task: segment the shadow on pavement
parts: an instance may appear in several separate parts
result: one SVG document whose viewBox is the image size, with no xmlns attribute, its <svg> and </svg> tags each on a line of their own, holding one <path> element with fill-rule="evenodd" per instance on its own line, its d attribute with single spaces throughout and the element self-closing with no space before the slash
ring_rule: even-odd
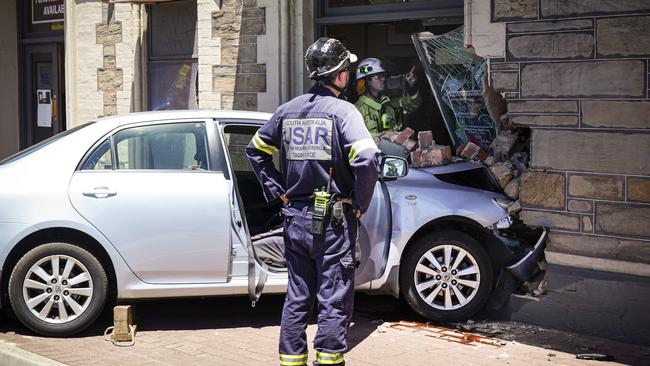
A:
<svg viewBox="0 0 650 366">
<path fill-rule="evenodd" d="M 271 326 L 279 326 L 284 299 L 284 295 L 264 295 L 255 308 L 251 308 L 248 297 L 194 298 L 143 301 L 135 304 L 135 320 L 140 331 L 159 331 L 243 328 L 259 328 Z M 506 341 L 511 341 L 547 349 L 550 359 L 553 353 L 560 352 L 573 354 L 584 353 L 603 353 L 613 356 L 616 362 L 634 365 L 643 363 L 650 359 L 650 350 L 644 347 L 571 333 L 519 322 L 495 320 L 490 313 L 483 312 L 474 317 L 472 321 L 436 325 L 492 337 Z M 403 321 L 420 322 L 424 327 L 427 321 L 416 314 L 401 302 L 389 296 L 368 295 L 357 293 L 355 297 L 355 310 L 348 338 L 349 349 L 353 349 L 385 322 L 398 322 Z M 94 337 L 103 335 L 106 328 L 112 325 L 112 306 L 108 306 L 92 327 L 73 338 Z M 0 332 L 13 332 L 20 335 L 34 336 L 34 333 L 25 328 L 16 319 L 6 318 L 0 323 Z M 315 315 L 310 323 L 315 324 Z"/>
</svg>

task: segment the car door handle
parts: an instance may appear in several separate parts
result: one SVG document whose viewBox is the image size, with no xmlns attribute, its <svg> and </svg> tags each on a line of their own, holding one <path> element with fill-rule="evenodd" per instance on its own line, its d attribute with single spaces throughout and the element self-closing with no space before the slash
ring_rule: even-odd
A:
<svg viewBox="0 0 650 366">
<path fill-rule="evenodd" d="M 85 196 L 92 197 L 100 199 L 108 198 L 109 197 L 114 196 L 118 193 L 117 192 L 109 190 L 109 188 L 104 186 L 100 187 L 95 187 L 94 189 L 88 190 L 83 191 L 82 194 Z"/>
</svg>

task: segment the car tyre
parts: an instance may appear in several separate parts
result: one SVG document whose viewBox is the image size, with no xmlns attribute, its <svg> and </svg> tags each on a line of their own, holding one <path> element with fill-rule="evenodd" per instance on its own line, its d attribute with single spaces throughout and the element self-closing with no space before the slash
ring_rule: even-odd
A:
<svg viewBox="0 0 650 366">
<path fill-rule="evenodd" d="M 104 268 L 94 255 L 81 247 L 68 243 L 55 242 L 41 245 L 31 250 L 22 257 L 13 268 L 9 281 L 9 299 L 15 315 L 26 327 L 39 334 L 49 336 L 68 336 L 82 331 L 92 324 L 101 313 L 106 303 L 108 282 Z"/>
<path fill-rule="evenodd" d="M 406 253 L 400 269 L 400 283 L 401 295 L 409 306 L 418 314 L 428 319 L 439 322 L 457 321 L 464 320 L 481 310 L 487 301 L 493 285 L 493 268 L 492 263 L 484 247 L 472 237 L 459 231 L 445 230 L 431 233 L 417 240 Z M 436 260 L 437 264 L 431 261 Z"/>
</svg>

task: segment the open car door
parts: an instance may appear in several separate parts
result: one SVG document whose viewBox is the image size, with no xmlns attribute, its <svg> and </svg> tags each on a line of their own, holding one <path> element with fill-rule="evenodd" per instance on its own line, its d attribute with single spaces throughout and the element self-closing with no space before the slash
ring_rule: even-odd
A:
<svg viewBox="0 0 650 366">
<path fill-rule="evenodd" d="M 356 257 L 359 262 L 359 266 L 356 271 L 355 284 L 358 286 L 381 277 L 385 270 L 388 258 L 392 229 L 392 213 L 389 193 L 385 183 L 381 179 L 376 184 L 371 203 L 361 222 L 357 244 L 357 250 Z"/>
</svg>

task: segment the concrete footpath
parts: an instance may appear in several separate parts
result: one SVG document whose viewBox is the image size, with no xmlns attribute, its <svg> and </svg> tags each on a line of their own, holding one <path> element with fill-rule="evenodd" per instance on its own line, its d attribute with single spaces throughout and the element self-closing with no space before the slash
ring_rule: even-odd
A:
<svg viewBox="0 0 650 366">
<path fill-rule="evenodd" d="M 12 319 L 3 319 L 0 328 L 0 365 L 221 365 L 277 365 L 277 342 L 282 296 L 264 296 L 256 308 L 251 309 L 246 298 L 226 299 L 193 299 L 154 301 L 136 304 L 135 315 L 138 328 L 135 345 L 131 347 L 118 347 L 104 340 L 104 329 L 111 325 L 111 312 L 106 310 L 95 326 L 77 336 L 68 338 L 46 338 L 34 335 Z M 626 344 L 513 322 L 498 322 L 479 320 L 452 325 L 433 325 L 424 323 L 409 311 L 399 307 L 393 298 L 358 294 L 349 340 L 351 350 L 346 357 L 346 365 L 438 365 L 446 363 L 456 365 L 605 365 L 623 364 L 636 365 L 650 364 L 650 348 Z M 580 360 L 575 357 L 579 353 L 604 353 L 613 357 L 613 361 L 605 362 Z M 309 341 L 313 340 L 316 326 L 312 324 L 308 329 Z M 310 349 L 310 361 L 314 359 L 315 352 Z"/>
</svg>

